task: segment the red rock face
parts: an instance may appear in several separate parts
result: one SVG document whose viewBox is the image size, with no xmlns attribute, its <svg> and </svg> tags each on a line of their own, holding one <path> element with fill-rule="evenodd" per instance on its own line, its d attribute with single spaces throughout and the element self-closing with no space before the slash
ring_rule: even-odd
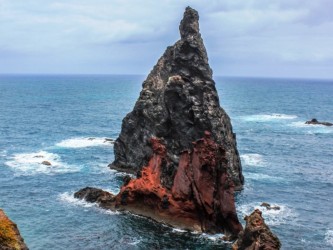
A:
<svg viewBox="0 0 333 250">
<path fill-rule="evenodd" d="M 120 192 L 116 197 L 116 207 L 120 208 L 134 207 L 138 210 L 150 211 L 154 214 L 154 218 L 164 218 L 168 221 L 172 224 L 181 225 L 192 225 L 192 227 L 200 231 L 213 233 L 222 232 L 235 236 L 243 229 L 238 220 L 235 209 L 234 196 L 234 186 L 227 174 L 227 170 L 228 162 L 225 156 L 225 150 L 210 138 L 210 133 L 206 132 L 204 138 L 194 142 L 192 151 L 184 151 L 180 156 L 176 174 L 174 176 L 173 185 L 170 190 L 161 183 L 161 178 L 162 168 L 167 166 L 169 162 L 165 145 L 157 138 L 152 138 L 151 143 L 153 154 L 147 166 L 143 167 L 140 178 L 130 180 L 127 184 L 122 187 Z"/>
</svg>

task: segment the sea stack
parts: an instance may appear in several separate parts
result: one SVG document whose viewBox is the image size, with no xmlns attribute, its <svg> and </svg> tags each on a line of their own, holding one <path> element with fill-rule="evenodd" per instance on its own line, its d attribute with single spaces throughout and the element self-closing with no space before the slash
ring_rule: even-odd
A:
<svg viewBox="0 0 333 250">
<path fill-rule="evenodd" d="M 241 164 L 236 142 L 236 136 L 233 132 L 229 116 L 220 106 L 219 99 L 212 76 L 212 70 L 209 65 L 207 54 L 199 29 L 199 16 L 197 11 L 187 6 L 179 27 L 181 39 L 167 49 L 143 83 L 143 88 L 133 110 L 123 119 L 121 132 L 114 145 L 115 161 L 109 166 L 114 169 L 135 174 L 147 164 L 153 153 L 152 147 L 149 143 L 151 138 L 155 137 L 160 139 L 165 145 L 170 162 L 166 168 L 162 169 L 161 179 L 163 184 L 170 189 L 178 168 L 180 157 L 183 151 L 193 149 L 193 142 L 203 137 L 205 131 L 209 131 L 214 142 L 223 147 L 227 161 L 226 169 L 228 177 L 233 182 L 235 190 L 241 190 L 244 181 Z"/>
<path fill-rule="evenodd" d="M 124 210 L 149 217 L 172 226 L 209 233 L 225 233 L 229 239 L 236 238 L 242 227 L 237 217 L 234 199 L 234 189 L 242 189 L 243 181 L 240 159 L 236 146 L 236 137 L 233 132 L 229 117 L 220 106 L 218 96 L 212 76 L 212 71 L 209 66 L 207 54 L 199 30 L 199 17 L 197 11 L 187 6 L 180 27 L 181 39 L 172 46 L 168 47 L 143 84 L 143 88 L 132 112 L 127 115 L 123 120 L 121 133 L 115 143 L 115 161 L 111 164 L 111 168 L 137 174 L 135 178 L 126 177 L 119 193 L 115 195 L 91 188 L 85 188 L 74 194 L 77 198 L 93 200 L 105 209 Z"/>
</svg>

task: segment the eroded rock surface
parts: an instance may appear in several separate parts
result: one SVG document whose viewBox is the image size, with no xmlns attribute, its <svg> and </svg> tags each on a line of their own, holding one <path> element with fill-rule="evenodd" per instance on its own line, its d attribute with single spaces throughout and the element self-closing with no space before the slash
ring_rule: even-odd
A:
<svg viewBox="0 0 333 250">
<path fill-rule="evenodd" d="M 204 232 L 214 233 L 218 233 L 222 232 L 230 236 L 231 239 L 236 237 L 242 229 L 242 227 L 238 220 L 235 209 L 234 196 L 234 186 L 233 182 L 227 173 L 228 161 L 226 156 L 226 152 L 222 146 L 215 143 L 207 130 L 204 138 L 200 139 L 193 143 L 193 149 L 184 151 L 181 153 L 176 173 L 172 182 L 172 187 L 168 188 L 166 184 L 162 182 L 163 169 L 168 169 L 170 165 L 174 164 L 167 154 L 167 148 L 161 140 L 155 137 L 150 140 L 150 145 L 152 149 L 153 153 L 147 165 L 142 168 L 141 173 L 137 179 L 127 179 L 118 194 L 114 197 L 109 193 L 105 195 L 105 191 L 89 188 L 84 189 L 75 194 L 76 197 L 85 199 L 91 201 L 97 201 L 104 208 L 118 210 L 125 210 L 152 218 L 177 227 Z M 110 199 L 100 199 L 99 194 L 104 197 L 110 197 Z M 89 198 L 93 192 L 93 199 Z"/>
<path fill-rule="evenodd" d="M 257 209 L 249 215 L 244 218 L 246 221 L 246 226 L 244 231 L 240 232 L 237 241 L 233 245 L 233 250 L 277 250 L 281 248 L 281 244 L 278 238 L 271 231 L 267 225 L 266 225 L 262 216 L 262 212 L 258 209 Z"/>
<path fill-rule="evenodd" d="M 28 250 L 28 249 L 22 237 L 21 236 L 19 231 L 17 225 L 8 218 L 2 209 L 0 209 L 0 250 Z"/>
<path fill-rule="evenodd" d="M 75 197 L 98 203 L 102 208 L 116 210 L 124 210 L 139 214 L 176 227 L 210 233 L 225 233 L 229 239 L 235 239 L 242 228 L 235 211 L 234 190 L 242 188 L 243 180 L 239 156 L 236 146 L 235 134 L 233 133 L 229 117 L 219 105 L 219 100 L 208 62 L 207 54 L 199 31 L 198 14 L 193 8 L 187 7 L 180 25 L 181 39 L 174 45 L 168 48 L 143 84 L 143 89 L 133 111 L 124 118 L 120 135 L 115 144 L 115 160 L 111 167 L 116 169 L 136 173 L 137 179 L 126 176 L 119 193 L 115 196 L 102 190 L 91 188 L 80 190 Z"/>
<path fill-rule="evenodd" d="M 133 110 L 123 120 L 121 132 L 114 145 L 115 159 L 110 166 L 111 168 L 136 174 L 141 168 L 147 164 L 153 153 L 149 143 L 150 138 L 154 137 L 161 138 L 166 146 L 166 151 L 169 161 L 168 167 L 161 170 L 161 183 L 169 189 L 174 186 L 173 182 L 183 151 L 193 149 L 192 142 L 202 138 L 206 130 L 211 132 L 213 140 L 224 148 L 228 166 L 226 168 L 227 174 L 233 182 L 236 189 L 241 189 L 244 182 L 239 154 L 236 145 L 236 137 L 232 130 L 231 122 L 227 114 L 220 106 L 219 99 L 212 76 L 212 71 L 208 63 L 208 57 L 199 31 L 198 12 L 188 6 L 179 27 L 181 39 L 172 46 L 168 47 L 144 82 L 142 90 Z"/>
</svg>

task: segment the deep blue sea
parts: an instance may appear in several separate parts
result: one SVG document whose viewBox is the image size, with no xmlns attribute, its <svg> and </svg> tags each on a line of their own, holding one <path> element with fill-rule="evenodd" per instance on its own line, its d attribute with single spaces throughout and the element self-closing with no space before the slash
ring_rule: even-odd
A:
<svg viewBox="0 0 333 250">
<path fill-rule="evenodd" d="M 113 159 L 113 145 L 104 138 L 117 138 L 123 117 L 132 109 L 139 94 L 144 76 L 46 76 L 30 75 L 4 76 L 0 77 L 0 206 L 18 225 L 22 235 L 30 249 L 192 249 L 230 249 L 230 244 L 221 240 L 219 235 L 209 235 L 173 229 L 138 216 L 101 210 L 97 206 L 73 199 L 73 193 L 83 187 L 92 186 L 117 192 L 122 182 L 123 174 L 106 168 Z M 333 127 L 305 125 L 305 121 L 312 118 L 333 122 L 333 81 L 314 80 L 235 78 L 215 78 L 220 98 L 220 102 L 231 118 L 241 156 L 246 183 L 243 191 L 236 195 L 238 215 L 244 225 L 243 217 L 264 202 L 282 207 L 277 211 L 271 211 L 261 208 L 266 222 L 279 237 L 284 249 L 333 249 Z M 45 160 L 50 161 L 53 166 L 46 166 L 39 163 Z"/>
</svg>

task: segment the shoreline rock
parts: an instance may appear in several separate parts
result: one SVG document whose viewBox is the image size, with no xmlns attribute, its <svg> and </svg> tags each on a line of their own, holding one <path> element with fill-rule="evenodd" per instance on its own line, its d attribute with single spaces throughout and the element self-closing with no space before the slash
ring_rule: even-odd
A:
<svg viewBox="0 0 333 250">
<path fill-rule="evenodd" d="M 314 118 L 309 121 L 306 121 L 305 124 L 316 125 L 332 126 L 333 126 L 333 123 L 327 122 L 321 122 Z"/>
<path fill-rule="evenodd" d="M 281 244 L 277 236 L 273 234 L 267 225 L 266 225 L 262 216 L 262 212 L 258 209 L 257 209 L 248 216 L 245 216 L 246 226 L 244 231 L 240 232 L 237 241 L 233 244 L 232 249 L 235 250 L 251 250 L 264 249 L 277 250 L 281 248 Z"/>
<path fill-rule="evenodd" d="M 168 189 L 161 179 L 162 172 L 171 164 L 173 164 L 167 154 L 167 149 L 160 139 L 156 138 L 151 138 L 150 143 L 153 151 L 153 155 L 146 166 L 142 168 L 141 173 L 137 179 L 127 178 L 119 193 L 115 196 L 104 191 L 91 188 L 86 188 L 75 193 L 75 197 L 91 201 L 97 201 L 101 208 L 116 210 L 124 210 L 148 217 L 160 222 L 184 229 L 210 233 L 224 233 L 231 239 L 235 239 L 242 228 L 236 213 L 234 198 L 234 187 L 233 182 L 227 174 L 228 161 L 226 157 L 226 151 L 212 140 L 210 132 L 206 131 L 205 137 L 193 143 L 193 150 L 189 151 L 183 151 L 180 157 L 177 173 L 172 181 L 173 185 Z M 97 194 L 91 198 L 92 193 Z"/>
<path fill-rule="evenodd" d="M 199 16 L 197 11 L 187 6 L 179 28 L 181 39 L 167 49 L 143 83 L 143 88 L 133 110 L 123 119 L 121 132 L 114 145 L 115 161 L 108 166 L 117 170 L 135 174 L 147 164 L 153 153 L 149 143 L 150 138 L 157 137 L 165 142 L 168 157 L 172 163 L 169 168 L 162 171 L 161 178 L 164 185 L 171 189 L 173 179 L 176 174 L 181 155 L 184 150 L 193 150 L 193 142 L 203 137 L 206 130 L 210 132 L 214 141 L 225 149 L 228 161 L 227 174 L 232 180 L 236 190 L 241 190 L 244 182 L 241 163 L 237 147 L 236 136 L 233 132 L 229 116 L 220 106 L 219 99 L 212 76 L 212 71 L 208 63 L 207 53 L 199 29 Z"/>
<path fill-rule="evenodd" d="M 21 236 L 17 226 L 14 222 L 9 219 L 2 209 L 0 209 L 0 250 L 28 250 L 28 248 L 24 242 L 24 240 Z"/>
</svg>

